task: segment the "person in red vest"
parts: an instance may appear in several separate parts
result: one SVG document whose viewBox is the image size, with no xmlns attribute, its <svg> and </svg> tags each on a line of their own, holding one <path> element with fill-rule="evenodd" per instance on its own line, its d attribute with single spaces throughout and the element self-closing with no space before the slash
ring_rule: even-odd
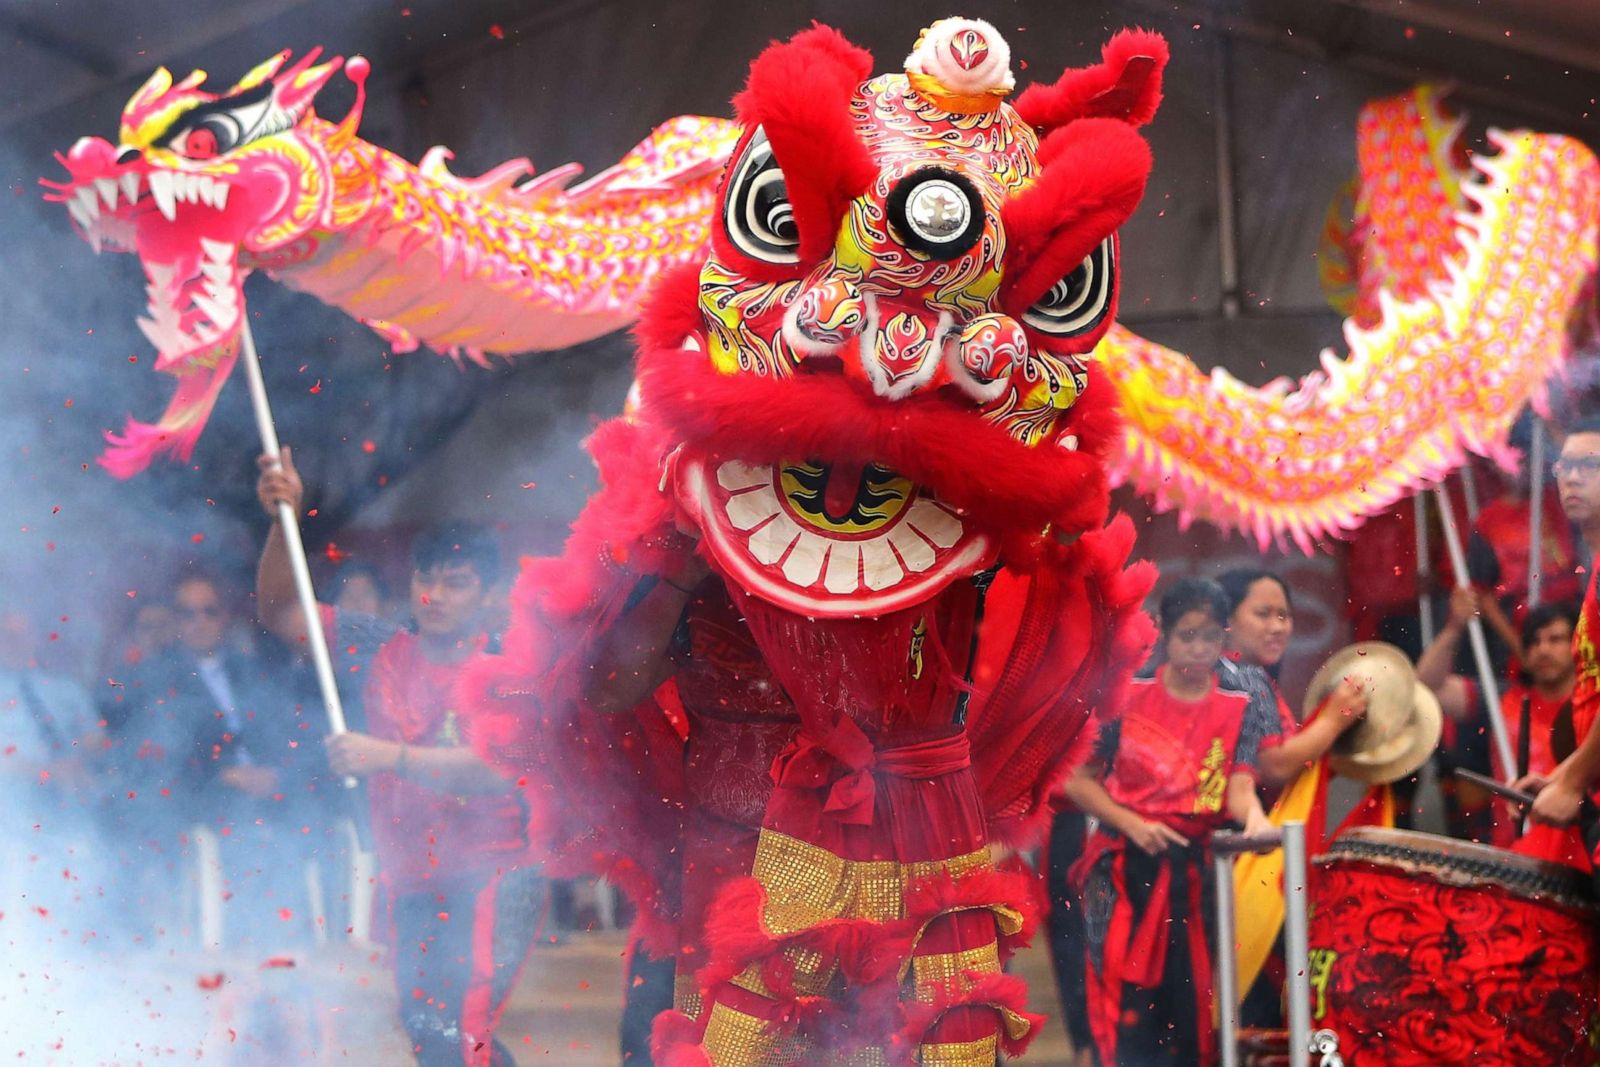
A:
<svg viewBox="0 0 1600 1067">
<path fill-rule="evenodd" d="M 1600 733 L 1590 729 L 1600 709 L 1600 659 L 1595 642 L 1600 633 L 1600 606 L 1597 602 L 1595 551 L 1600 548 L 1600 416 L 1587 416 L 1571 428 L 1552 467 L 1563 512 L 1577 526 L 1585 546 L 1580 558 L 1589 561 L 1588 583 L 1573 640 L 1576 677 L 1572 700 L 1573 735 L 1578 747 L 1544 780 L 1532 775 L 1520 785 L 1538 792 L 1531 814 L 1536 821 L 1560 827 L 1576 825 L 1588 797 L 1600 781 Z"/>
<path fill-rule="evenodd" d="M 1102 1064 L 1208 1063 L 1216 1045 L 1211 1022 L 1211 934 L 1206 855 L 1211 834 L 1233 820 L 1251 834 L 1271 831 L 1255 790 L 1255 763 L 1261 740 L 1278 729 L 1277 705 L 1261 671 L 1222 658 L 1229 605 L 1221 588 L 1209 579 L 1181 579 L 1160 602 L 1160 661 L 1153 675 L 1133 680 L 1116 715 L 1104 723 L 1091 760 L 1066 783 L 1064 794 L 1080 810 L 1099 821 L 1072 876 L 1082 895 L 1086 932 L 1089 1023 Z"/>
<path fill-rule="evenodd" d="M 1553 774 L 1560 760 L 1557 733 L 1570 730 L 1570 703 L 1577 680 L 1571 646 L 1579 612 L 1574 605 L 1550 602 L 1532 610 L 1523 621 L 1519 642 L 1523 681 L 1508 687 L 1501 695 L 1499 710 L 1517 763 L 1515 769 L 1502 766 L 1497 755 L 1493 757 L 1493 775 L 1504 782 L 1532 775 L 1541 780 Z M 1459 728 L 1485 730 L 1483 699 L 1476 679 L 1451 671 L 1468 624 L 1480 611 L 1484 595 L 1470 588 L 1454 591 L 1448 618 L 1437 637 L 1417 662 L 1418 679 L 1436 693 L 1447 719 Z M 1519 813 L 1497 806 L 1491 841 L 1499 847 L 1510 848 L 1519 836 Z"/>
<path fill-rule="evenodd" d="M 331 770 L 365 779 L 374 843 L 392 922 L 393 960 L 400 1016 L 420 1066 L 509 1067 L 515 1060 L 493 1034 L 534 939 L 544 904 L 544 882 L 530 843 L 529 815 L 520 789 L 477 756 L 470 744 L 478 726 L 472 704 L 456 700 L 457 683 L 486 653 L 500 562 L 499 548 L 489 531 L 471 524 L 449 523 L 422 531 L 412 545 L 411 625 L 404 628 L 322 607 L 338 674 L 362 686 L 365 729 L 336 734 L 326 741 Z M 293 645 L 303 646 L 308 634 L 281 528 L 274 522 L 257 568 L 258 615 L 262 624 Z M 257 498 L 270 516 L 284 500 L 299 514 L 304 489 L 287 448 L 280 457 L 262 456 Z M 368 663 L 358 653 L 381 633 L 382 642 Z"/>
</svg>

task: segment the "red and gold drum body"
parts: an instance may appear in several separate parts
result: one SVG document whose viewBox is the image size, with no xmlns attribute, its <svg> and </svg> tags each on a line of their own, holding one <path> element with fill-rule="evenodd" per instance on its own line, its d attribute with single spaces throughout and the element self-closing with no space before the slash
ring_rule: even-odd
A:
<svg viewBox="0 0 1600 1067">
<path fill-rule="evenodd" d="M 1347 1067 L 1428 1067 L 1469 1063 L 1477 1067 L 1599 1064 L 1597 1008 L 1600 1004 L 1600 916 L 1588 878 L 1570 869 L 1486 846 L 1414 832 L 1366 828 L 1346 832 L 1316 861 L 1311 884 L 1309 937 L 1313 1030 L 1328 1028 L 1338 1036 L 1338 1053 Z"/>
</svg>

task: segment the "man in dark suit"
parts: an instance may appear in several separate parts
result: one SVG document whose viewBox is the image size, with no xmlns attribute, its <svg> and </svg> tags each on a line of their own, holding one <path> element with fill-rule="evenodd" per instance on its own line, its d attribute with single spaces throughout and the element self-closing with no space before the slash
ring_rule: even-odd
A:
<svg viewBox="0 0 1600 1067">
<path fill-rule="evenodd" d="M 143 665 L 128 688 L 131 707 L 121 731 L 122 824 L 136 835 L 145 859 L 164 857 L 165 878 L 185 878 L 195 858 L 178 846 L 196 826 L 211 832 L 221 854 L 228 943 L 279 943 L 300 933 L 307 914 L 303 906 L 307 829 L 318 821 L 311 794 L 321 769 L 319 734 L 306 717 L 316 709 L 296 707 L 294 674 L 229 641 L 233 614 L 218 580 L 195 571 L 178 580 L 172 599 L 179 641 L 163 655 Z"/>
</svg>

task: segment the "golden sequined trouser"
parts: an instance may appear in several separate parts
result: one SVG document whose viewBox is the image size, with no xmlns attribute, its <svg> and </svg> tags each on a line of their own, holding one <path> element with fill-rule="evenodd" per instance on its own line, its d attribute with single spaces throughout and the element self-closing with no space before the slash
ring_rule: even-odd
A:
<svg viewBox="0 0 1600 1067">
<path fill-rule="evenodd" d="M 947 860 L 906 863 L 845 860 L 819 847 L 771 830 L 762 830 L 753 875 L 766 891 L 765 926 L 776 939 L 810 930 L 835 919 L 866 919 L 884 926 L 885 937 L 905 936 L 906 902 L 912 885 L 941 876 L 956 878 L 992 869 L 986 849 Z M 1008 908 L 972 907 L 931 916 L 915 935 L 909 955 L 886 973 L 887 999 L 934 1007 L 969 991 L 978 977 L 1000 973 L 996 920 L 1015 933 L 1021 917 Z M 762 978 L 760 964 L 752 964 L 714 995 L 702 1045 L 716 1067 L 772 1067 L 806 1062 L 814 1041 L 787 1021 L 790 1006 L 775 998 Z M 985 1003 L 956 1004 L 935 1017 L 920 1036 L 922 1064 L 993 1065 L 998 1057 L 998 1026 L 1026 1031 L 1028 1022 Z M 825 961 L 820 951 L 792 944 L 783 950 L 794 969 L 795 994 L 861 1004 L 865 990 L 847 988 L 837 960 Z M 830 1034 L 862 1049 L 829 1059 L 839 1064 L 887 1064 L 884 1048 L 896 1031 L 864 1032 Z M 841 1017 L 835 1023 L 842 1032 L 883 1021 Z"/>
</svg>

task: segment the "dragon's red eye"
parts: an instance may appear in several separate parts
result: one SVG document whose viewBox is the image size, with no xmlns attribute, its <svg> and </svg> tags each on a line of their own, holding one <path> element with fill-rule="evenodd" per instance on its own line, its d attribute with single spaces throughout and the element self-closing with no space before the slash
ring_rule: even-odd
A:
<svg viewBox="0 0 1600 1067">
<path fill-rule="evenodd" d="M 220 153 L 216 133 L 209 128 L 201 127 L 190 131 L 184 136 L 182 152 L 185 156 L 192 159 L 206 159 L 215 157 Z"/>
</svg>

